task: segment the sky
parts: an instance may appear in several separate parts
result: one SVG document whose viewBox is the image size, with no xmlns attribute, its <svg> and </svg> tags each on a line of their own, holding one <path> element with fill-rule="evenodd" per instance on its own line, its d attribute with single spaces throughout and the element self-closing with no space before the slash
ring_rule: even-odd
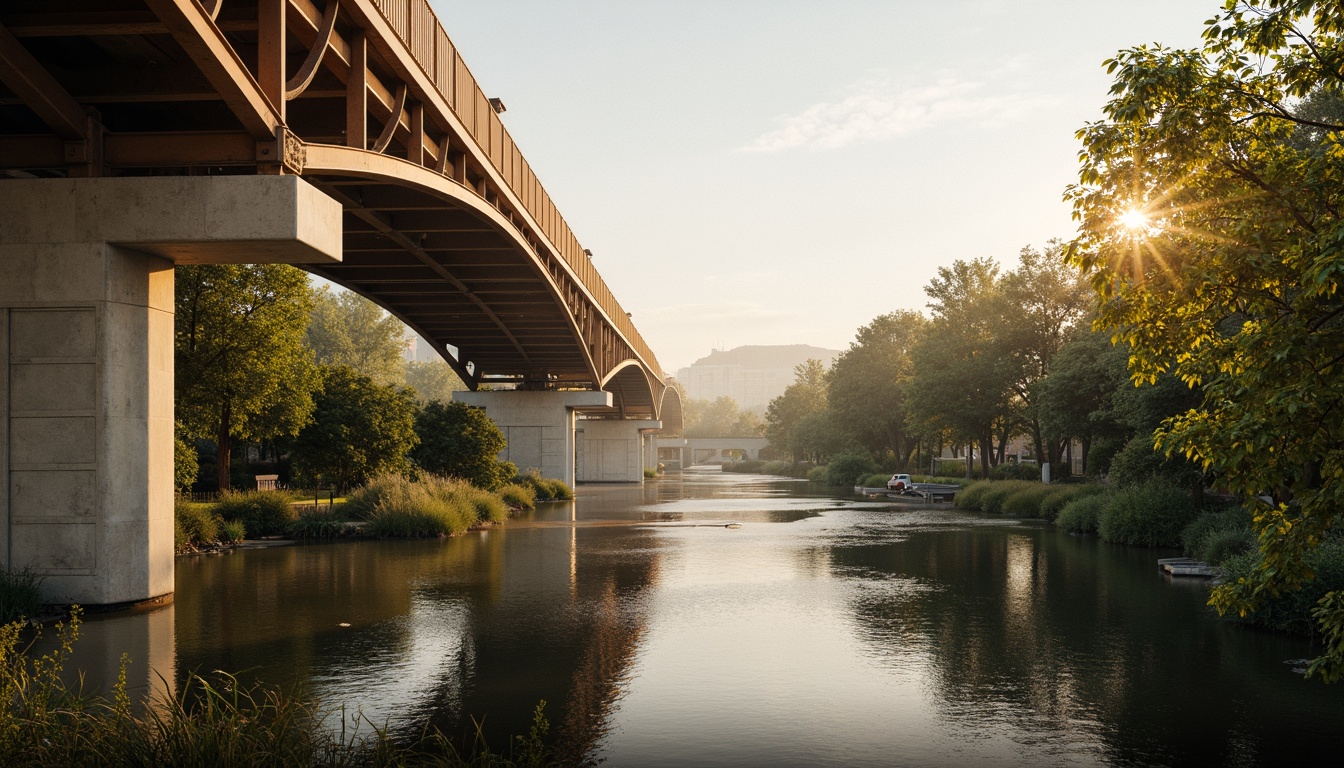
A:
<svg viewBox="0 0 1344 768">
<path fill-rule="evenodd" d="M 668 374 L 719 348 L 799 343 L 844 350 L 862 325 L 897 309 L 925 310 L 924 285 L 956 259 L 991 257 L 1011 269 L 1021 248 L 1070 237 L 1075 229 L 1062 193 L 1076 178 L 1079 127 L 1100 117 L 1111 81 L 1101 63 L 1119 49 L 1146 43 L 1192 48 L 1222 0 L 938 0 L 931 2 L 836 0 L 679 0 L 675 2 L 584 0 L 430 0 L 438 16 L 487 95 L 503 99 L 508 130 Z"/>
</svg>

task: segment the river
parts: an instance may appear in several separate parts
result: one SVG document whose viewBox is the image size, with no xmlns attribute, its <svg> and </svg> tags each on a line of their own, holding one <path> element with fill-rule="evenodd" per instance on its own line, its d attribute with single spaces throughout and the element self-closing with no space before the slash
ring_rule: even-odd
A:
<svg viewBox="0 0 1344 768">
<path fill-rule="evenodd" d="M 237 550 L 232 554 L 179 558 L 174 604 L 145 612 L 89 617 L 75 658 L 94 684 L 115 679 L 117 657 L 130 652 L 132 685 L 144 689 L 217 668 L 273 683 L 298 682 L 329 705 L 408 735 L 430 724 L 461 735 L 482 715 L 493 744 L 526 730 L 541 699 L 561 752 L 614 766 L 1335 765 L 1344 750 L 1344 686 L 1302 681 L 1285 662 L 1313 654 L 1304 641 L 1237 628 L 1209 614 L 1206 583 L 1161 576 L 1154 561 L 1170 552 L 1125 548 L 1066 534 L 1046 525 L 816 492 L 802 481 L 690 471 L 634 486 L 582 486 L 577 502 L 550 505 L 501 527 L 443 541 L 338 543 Z"/>
</svg>

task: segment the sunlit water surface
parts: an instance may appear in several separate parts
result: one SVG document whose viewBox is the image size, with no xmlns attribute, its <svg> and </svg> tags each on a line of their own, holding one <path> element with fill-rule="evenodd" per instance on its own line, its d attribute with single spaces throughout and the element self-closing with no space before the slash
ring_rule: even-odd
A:
<svg viewBox="0 0 1344 768">
<path fill-rule="evenodd" d="M 175 604 L 158 610 L 89 620 L 76 654 L 94 682 L 114 679 L 118 655 L 132 653 L 132 680 L 144 688 L 219 668 L 269 682 L 299 682 L 327 704 L 404 735 L 429 725 L 464 735 L 482 715 L 493 744 L 528 729 L 533 708 L 543 699 L 557 745 L 570 758 L 600 758 L 610 766 L 1337 765 L 1344 750 L 1344 687 L 1301 681 L 1284 662 L 1313 654 L 1302 641 L 1238 629 L 1209 615 L 1206 584 L 1160 576 L 1154 560 L 1169 553 L 1111 546 L 1037 524 L 808 492 L 807 483 L 693 471 L 638 487 L 583 486 L 577 503 L 551 505 L 505 526 L 444 541 L 343 543 L 242 550 L 226 555 L 178 559 Z"/>
</svg>

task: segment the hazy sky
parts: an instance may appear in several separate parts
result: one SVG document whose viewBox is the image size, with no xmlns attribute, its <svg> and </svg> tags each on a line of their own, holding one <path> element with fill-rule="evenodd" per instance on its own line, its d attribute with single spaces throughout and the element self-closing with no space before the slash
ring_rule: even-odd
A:
<svg viewBox="0 0 1344 768">
<path fill-rule="evenodd" d="M 1011 267 L 1020 248 L 1073 234 L 1070 212 L 1060 197 L 1076 172 L 1076 130 L 1099 115 L 1111 81 L 1100 63 L 1121 48 L 1154 41 L 1192 47 L 1221 0 L 938 0 L 922 2 L 735 0 L 656 2 L 565 0 L 432 0 L 435 10 L 487 95 L 506 102 L 505 125 L 669 374 L 717 348 L 754 344 L 805 343 L 842 350 L 873 317 L 898 309 L 925 309 L 924 287 L 939 267 L 959 258 L 992 257 Z"/>
</svg>

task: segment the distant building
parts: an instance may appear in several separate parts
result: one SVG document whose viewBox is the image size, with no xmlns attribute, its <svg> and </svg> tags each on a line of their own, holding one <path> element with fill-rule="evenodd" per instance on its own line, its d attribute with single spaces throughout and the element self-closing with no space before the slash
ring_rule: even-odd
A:
<svg viewBox="0 0 1344 768">
<path fill-rule="evenodd" d="M 676 378 L 691 399 L 712 400 L 725 396 L 733 398 L 742 409 L 761 412 L 795 380 L 795 367 L 811 359 L 818 359 L 828 368 L 840 352 L 806 345 L 781 345 L 777 346 L 744 346 L 729 350 L 716 350 L 687 367 L 677 370 Z"/>
</svg>

